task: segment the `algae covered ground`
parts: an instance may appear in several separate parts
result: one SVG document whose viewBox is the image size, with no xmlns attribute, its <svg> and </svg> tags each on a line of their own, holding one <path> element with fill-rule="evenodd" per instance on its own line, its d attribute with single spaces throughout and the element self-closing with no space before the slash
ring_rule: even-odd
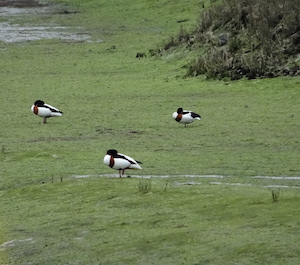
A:
<svg viewBox="0 0 300 265">
<path fill-rule="evenodd" d="M 1 58 L 0 65 L 1 89 L 0 144 L 0 264 L 242 264 L 299 264 L 300 253 L 298 248 L 300 221 L 299 204 L 300 178 L 299 153 L 300 126 L 299 119 L 299 77 L 287 78 L 244 80 L 234 82 L 208 81 L 203 78 L 181 78 L 185 73 L 184 65 L 194 56 L 187 50 L 172 50 L 160 56 L 151 57 L 149 50 L 157 48 L 179 31 L 181 27 L 192 29 L 203 5 L 192 1 L 179 2 L 161 1 L 78 1 L 53 1 L 44 12 L 33 12 L 2 17 L 2 21 L 16 27 L 47 27 L 47 31 L 59 28 L 64 34 L 83 35 L 82 39 L 51 38 L 38 40 L 0 43 Z M 143 171 L 127 172 L 133 177 L 118 179 L 117 173 L 102 163 L 106 150 L 114 148 L 143 162 Z M 39 98 L 63 111 L 63 117 L 49 119 L 47 124 L 30 112 L 30 107 Z M 185 127 L 172 119 L 172 114 L 179 106 L 201 114 L 202 119 Z M 146 57 L 136 58 L 137 53 L 144 53 Z"/>
</svg>

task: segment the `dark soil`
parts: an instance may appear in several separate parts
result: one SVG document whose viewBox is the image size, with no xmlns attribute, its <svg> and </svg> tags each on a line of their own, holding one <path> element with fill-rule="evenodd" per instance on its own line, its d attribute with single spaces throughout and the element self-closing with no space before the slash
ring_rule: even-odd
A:
<svg viewBox="0 0 300 265">
<path fill-rule="evenodd" d="M 39 3 L 38 1 L 30 0 L 0 0 L 0 7 L 4 7 L 21 8 L 25 8 L 42 7 L 47 5 L 45 4 Z"/>
</svg>

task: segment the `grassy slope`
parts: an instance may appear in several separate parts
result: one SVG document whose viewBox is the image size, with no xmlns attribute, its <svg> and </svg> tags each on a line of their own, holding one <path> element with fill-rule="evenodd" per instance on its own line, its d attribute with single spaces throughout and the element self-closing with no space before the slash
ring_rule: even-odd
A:
<svg viewBox="0 0 300 265">
<path fill-rule="evenodd" d="M 270 190 L 258 187 L 211 186 L 205 179 L 202 186 L 176 186 L 176 181 L 183 182 L 181 178 L 172 179 L 165 193 L 166 180 L 153 180 L 152 185 L 153 193 L 144 195 L 137 193 L 138 179 L 109 179 L 103 178 L 75 179 L 69 176 L 79 174 L 112 174 L 111 170 L 101 162 L 107 148 L 114 147 L 144 162 L 142 174 L 219 174 L 233 176 L 237 182 L 249 182 L 252 175 L 299 176 L 299 78 L 281 78 L 266 80 L 227 82 L 209 82 L 199 79 L 180 79 L 181 67 L 186 61 L 183 55 L 171 53 L 160 60 L 153 58 L 137 60 L 135 56 L 137 52 L 145 52 L 178 31 L 180 25 L 175 21 L 188 18 L 187 27 L 191 26 L 197 15 L 198 6 L 191 1 L 175 5 L 170 1 L 125 1 L 112 1 L 71 1 L 80 14 L 28 18 L 32 23 L 56 21 L 61 25 L 81 26 L 92 33 L 95 40 L 102 39 L 102 43 L 70 44 L 52 40 L 13 45 L 1 44 L 2 57 L 1 64 L 1 154 L 1 227 L 0 242 L 33 238 L 32 242 L 16 242 L 9 252 L 9 259 L 14 264 L 222 264 L 264 264 L 271 261 L 276 264 L 298 264 L 297 231 L 299 227 L 299 195 L 296 189 L 280 191 L 280 203 L 272 203 Z M 50 119 L 47 125 L 41 124 L 41 120 L 30 113 L 29 108 L 36 98 L 41 98 L 66 112 L 63 118 Z M 198 111 L 204 119 L 185 128 L 171 119 L 171 114 L 180 106 Z"/>
</svg>

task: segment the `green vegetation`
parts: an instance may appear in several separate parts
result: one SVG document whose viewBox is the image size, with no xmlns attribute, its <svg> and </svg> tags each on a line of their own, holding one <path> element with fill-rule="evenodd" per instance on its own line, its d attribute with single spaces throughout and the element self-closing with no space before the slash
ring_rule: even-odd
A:
<svg viewBox="0 0 300 265">
<path fill-rule="evenodd" d="M 198 51 L 197 59 L 193 59 L 188 65 L 187 76 L 195 76 L 204 74 L 209 78 L 221 79 L 228 78 L 234 80 L 246 77 L 250 79 L 265 77 L 286 76 L 300 75 L 299 59 L 300 45 L 300 2 L 297 0 L 274 0 L 270 1 L 258 0 L 245 1 L 235 0 L 224 0 L 220 1 L 211 1 L 214 3 L 200 14 L 197 26 L 190 33 L 183 29 L 164 46 L 164 51 L 179 46 L 184 46 L 189 49 Z"/>
<path fill-rule="evenodd" d="M 299 156 L 299 82 L 299 77 L 283 77 L 271 79 L 228 81 L 208 81 L 202 77 L 182 79 L 186 69 L 180 68 L 191 60 L 192 52 L 185 50 L 173 50 L 161 57 L 136 58 L 137 52 L 146 53 L 154 47 L 158 47 L 182 28 L 192 28 L 202 7 L 193 1 L 178 2 L 168 1 L 126 1 L 72 0 L 60 2 L 57 12 L 9 18 L 21 24 L 37 25 L 51 23 L 68 27 L 71 31 L 90 34 L 95 42 L 75 42 L 56 40 L 46 40 L 18 43 L 0 43 L 1 110 L 0 123 L 0 264 L 45 264 L 188 264 L 299 264 L 298 232 L 299 228 L 299 180 L 254 178 L 252 176 L 275 176 L 300 177 Z M 130 172 L 131 178 L 117 178 L 118 172 L 113 171 L 101 162 L 108 148 L 114 148 L 143 162 L 143 170 Z M 29 111 L 35 99 L 41 99 L 63 111 L 64 117 L 49 119 L 47 125 Z M 193 110 L 202 115 L 202 120 L 184 127 L 173 120 L 171 115 L 179 107 Z M 224 178 L 187 178 L 182 175 L 224 175 Z M 135 175 L 170 175 L 170 178 L 138 179 Z M 92 175 L 84 179 L 76 176 Z"/>
<path fill-rule="evenodd" d="M 152 181 L 152 193 L 138 194 L 134 186 L 140 181 L 136 179 L 91 178 L 51 183 L 12 190 L 5 192 L 5 196 L 14 200 L 14 208 L 6 209 L 6 220 L 11 224 L 10 239 L 16 239 L 15 246 L 8 247 L 14 264 L 171 264 L 256 264 L 263 264 L 270 262 L 277 264 L 297 264 L 299 260 L 298 236 L 299 222 L 299 214 L 297 208 L 299 197 L 295 191 L 282 191 L 282 201 L 273 204 L 270 192 L 257 187 L 251 188 L 203 185 L 173 186 L 164 191 L 161 179 Z"/>
</svg>

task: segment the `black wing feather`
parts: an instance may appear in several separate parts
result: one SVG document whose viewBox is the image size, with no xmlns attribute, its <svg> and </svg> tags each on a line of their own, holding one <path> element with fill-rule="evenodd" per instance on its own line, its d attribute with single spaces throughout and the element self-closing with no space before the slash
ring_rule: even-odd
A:
<svg viewBox="0 0 300 265">
<path fill-rule="evenodd" d="M 51 110 L 53 112 L 63 113 L 63 112 L 56 109 L 54 109 L 46 105 L 44 105 L 42 106 Z"/>
<path fill-rule="evenodd" d="M 198 117 L 200 118 L 202 117 L 198 114 L 193 112 L 191 112 L 191 116 L 194 118 Z"/>
</svg>

